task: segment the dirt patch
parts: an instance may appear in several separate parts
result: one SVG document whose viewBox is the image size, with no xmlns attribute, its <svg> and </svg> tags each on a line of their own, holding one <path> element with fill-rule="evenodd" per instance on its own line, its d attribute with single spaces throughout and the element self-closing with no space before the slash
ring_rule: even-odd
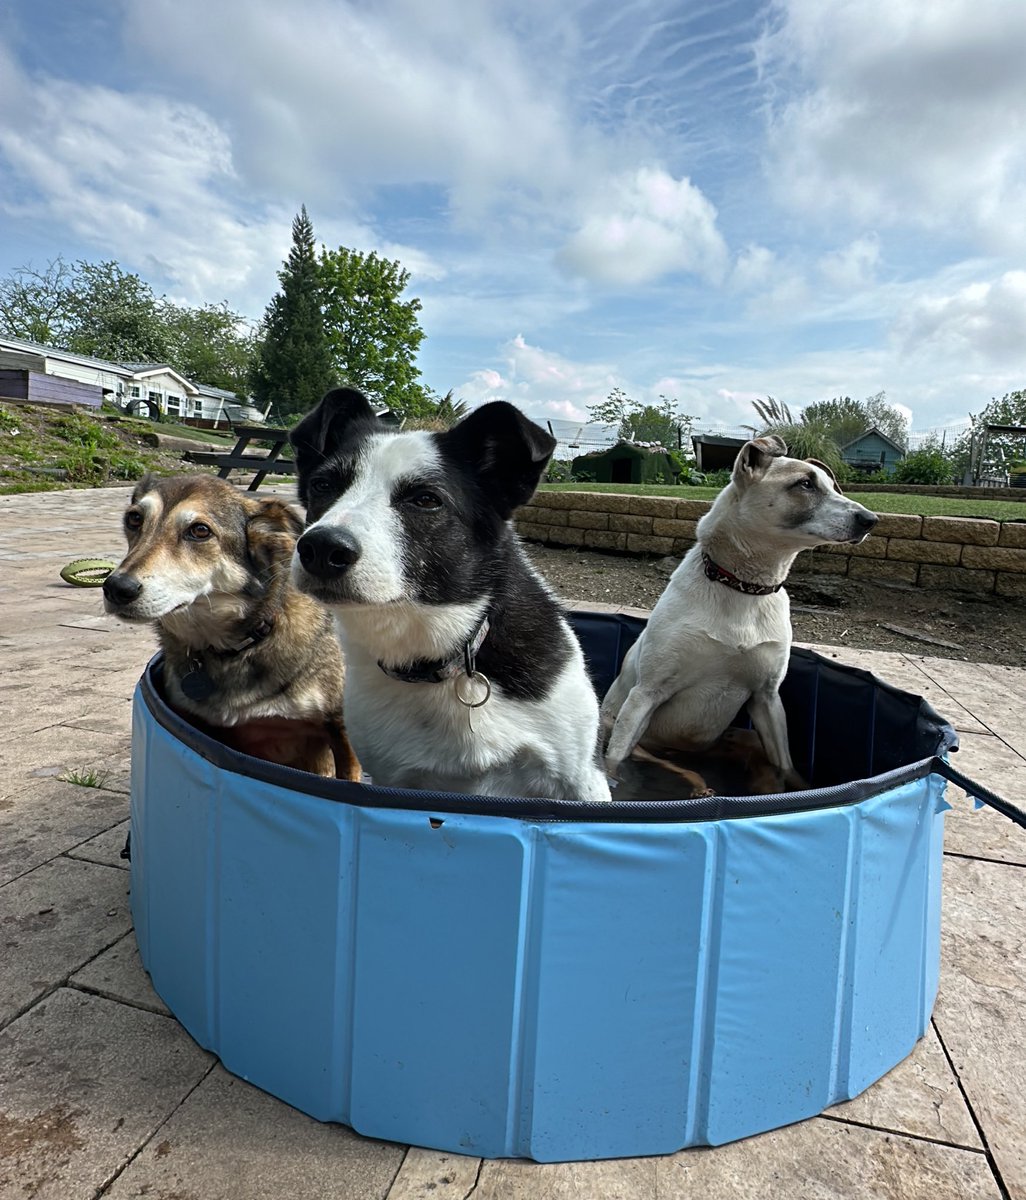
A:
<svg viewBox="0 0 1026 1200">
<path fill-rule="evenodd" d="M 904 585 L 884 585 L 833 577 L 793 576 L 788 582 L 795 640 L 1026 667 L 1026 603 L 1001 597 L 926 590 Z M 527 554 L 563 598 L 652 609 L 679 559 L 652 560 L 528 544 Z"/>
</svg>

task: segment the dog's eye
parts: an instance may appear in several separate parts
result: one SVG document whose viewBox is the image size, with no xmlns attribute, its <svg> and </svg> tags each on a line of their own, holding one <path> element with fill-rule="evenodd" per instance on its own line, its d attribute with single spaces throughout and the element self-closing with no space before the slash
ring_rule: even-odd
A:
<svg viewBox="0 0 1026 1200">
<path fill-rule="evenodd" d="M 428 490 L 420 490 L 410 494 L 406 501 L 419 509 L 428 511 L 432 510 L 436 510 L 442 507 L 442 499 L 435 493 Z"/>
<path fill-rule="evenodd" d="M 187 529 L 187 535 L 190 539 L 200 541 L 208 540 L 211 536 L 212 532 L 210 528 L 207 524 L 200 522 L 195 522 Z"/>
<path fill-rule="evenodd" d="M 133 510 L 129 510 L 125 515 L 124 520 L 125 526 L 129 529 L 135 530 L 141 528 L 143 521 L 143 516 L 141 512 Z"/>
<path fill-rule="evenodd" d="M 317 478 L 310 481 L 310 491 L 315 494 L 322 495 L 331 491 L 332 485 L 329 479 Z"/>
<path fill-rule="evenodd" d="M 796 488 L 800 488 L 807 491 L 814 491 L 818 489 L 815 480 L 810 477 L 805 477 L 795 482 L 794 487 Z"/>
</svg>

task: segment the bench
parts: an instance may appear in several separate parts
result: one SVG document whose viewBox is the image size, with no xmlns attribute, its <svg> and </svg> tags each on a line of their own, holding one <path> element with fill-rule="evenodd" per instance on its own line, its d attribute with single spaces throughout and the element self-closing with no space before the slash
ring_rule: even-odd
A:
<svg viewBox="0 0 1026 1200">
<path fill-rule="evenodd" d="M 226 453 L 199 451 L 188 451 L 186 457 L 194 463 L 219 467 L 218 478 L 227 479 L 233 469 L 255 470 L 256 474 L 247 489 L 255 492 L 268 474 L 290 475 L 295 473 L 294 460 L 279 458 L 280 453 L 288 444 L 289 430 L 257 425 L 236 425 L 233 430 L 237 437 L 237 441 L 233 449 Z M 245 452 L 251 442 L 258 440 L 269 441 L 273 444 L 266 455 Z"/>
</svg>

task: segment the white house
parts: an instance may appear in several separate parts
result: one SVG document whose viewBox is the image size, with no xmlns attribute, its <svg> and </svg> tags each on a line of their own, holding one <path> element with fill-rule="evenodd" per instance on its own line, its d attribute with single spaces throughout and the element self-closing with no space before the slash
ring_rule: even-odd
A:
<svg viewBox="0 0 1026 1200">
<path fill-rule="evenodd" d="M 265 416 L 252 406 L 239 401 L 232 392 L 191 382 L 167 364 L 135 362 L 115 363 L 50 347 L 0 334 L 0 372 L 26 372 L 36 377 L 43 375 L 72 381 L 100 389 L 103 397 L 121 407 L 147 415 L 155 408 L 162 414 L 175 418 L 216 418 L 227 414 L 232 421 L 262 422 Z"/>
</svg>

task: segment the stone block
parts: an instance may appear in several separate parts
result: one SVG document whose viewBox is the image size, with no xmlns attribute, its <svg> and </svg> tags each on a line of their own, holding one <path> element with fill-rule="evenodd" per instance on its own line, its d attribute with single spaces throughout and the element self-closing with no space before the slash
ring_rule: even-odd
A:
<svg viewBox="0 0 1026 1200">
<path fill-rule="evenodd" d="M 525 522 L 534 524 L 566 526 L 568 518 L 568 509 L 551 509 L 539 507 L 533 504 L 523 506 L 516 511 L 514 519 L 516 523 Z"/>
<path fill-rule="evenodd" d="M 673 538 L 650 535 L 633 534 L 627 534 L 627 550 L 633 553 L 665 556 L 673 553 Z"/>
<path fill-rule="evenodd" d="M 519 521 L 515 525 L 515 530 L 520 537 L 528 541 L 548 542 L 552 531 L 552 526 L 535 524 Z M 560 529 L 560 533 L 565 532 Z"/>
<path fill-rule="evenodd" d="M 530 502 L 534 506 L 557 510 L 578 508 L 577 498 L 581 493 L 565 491 L 556 491 L 540 490 L 535 493 Z"/>
<path fill-rule="evenodd" d="M 603 512 L 580 510 L 570 510 L 567 525 L 572 528 L 608 530 L 609 516 Z"/>
<path fill-rule="evenodd" d="M 650 497 L 633 495 L 629 497 L 629 512 L 638 515 L 645 515 L 653 517 L 674 518 L 678 501 L 671 497 Z"/>
<path fill-rule="evenodd" d="M 675 538 L 673 542 L 673 554 L 681 558 L 695 545 L 696 538 Z"/>
<path fill-rule="evenodd" d="M 926 516 L 923 520 L 923 538 L 928 540 L 959 543 L 964 545 L 997 546 L 1000 529 L 999 522 L 987 519 L 977 519 L 973 518 Z"/>
<path fill-rule="evenodd" d="M 871 537 L 889 537 L 916 538 L 921 536 L 923 517 L 916 515 L 883 513 L 879 514 L 879 519 Z"/>
<path fill-rule="evenodd" d="M 987 570 L 971 570 L 964 567 L 923 564 L 920 568 L 919 585 L 925 588 L 944 589 L 958 591 L 990 593 L 994 591 L 996 572 Z"/>
<path fill-rule="evenodd" d="M 712 506 L 712 501 L 689 499 L 676 500 L 676 509 L 675 514 L 677 519 L 698 521 Z"/>
<path fill-rule="evenodd" d="M 851 559 L 848 573 L 851 578 L 867 580 L 871 582 L 880 579 L 912 584 L 916 582 L 920 565 L 887 559 Z"/>
<path fill-rule="evenodd" d="M 672 519 L 656 517 L 652 521 L 652 533 L 657 536 L 695 539 L 697 522 L 693 520 Z"/>
<path fill-rule="evenodd" d="M 630 504 L 632 498 L 629 494 L 597 492 L 579 492 L 572 494 L 576 496 L 575 509 L 588 511 L 608 513 L 626 513 L 631 511 Z"/>
<path fill-rule="evenodd" d="M 1002 521 L 998 542 L 998 546 L 1022 549 L 1026 547 L 1026 520 Z"/>
<path fill-rule="evenodd" d="M 929 541 L 922 539 L 907 539 L 891 537 L 887 543 L 887 558 L 903 561 L 950 565 L 958 565 L 962 552 L 962 546 L 952 542 Z"/>
<path fill-rule="evenodd" d="M 652 534 L 653 518 L 645 515 L 619 514 L 611 514 L 609 518 L 609 529 L 618 532 L 642 534 Z"/>
<path fill-rule="evenodd" d="M 847 556 L 814 554 L 810 552 L 804 552 L 796 559 L 790 571 L 794 574 L 848 575 L 849 565 L 852 560 Z"/>
<path fill-rule="evenodd" d="M 567 547 L 583 547 L 585 530 L 581 528 L 573 528 L 569 527 L 563 528 L 548 528 L 546 541 L 551 545 Z"/>
<path fill-rule="evenodd" d="M 626 551 L 628 533 L 596 529 L 585 529 L 584 545 L 590 548 L 611 551 Z"/>
<path fill-rule="evenodd" d="M 993 546 L 965 545 L 962 552 L 961 563 L 964 567 L 992 569 L 1008 572 L 1026 574 L 1026 549 Z"/>
<path fill-rule="evenodd" d="M 1001 572 L 997 572 L 995 591 L 1000 595 L 1009 597 L 1026 599 L 1026 575 Z"/>
</svg>

